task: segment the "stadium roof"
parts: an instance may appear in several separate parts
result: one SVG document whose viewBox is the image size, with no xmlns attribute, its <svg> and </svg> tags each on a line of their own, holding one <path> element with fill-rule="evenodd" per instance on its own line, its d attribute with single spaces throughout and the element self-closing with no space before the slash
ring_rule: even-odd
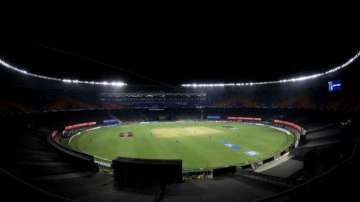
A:
<svg viewBox="0 0 360 202">
<path fill-rule="evenodd" d="M 57 29 L 55 34 L 44 34 L 34 39 L 24 39 L 20 37 L 3 37 L 0 42 L 0 57 L 10 63 L 32 73 L 51 77 L 68 79 L 74 81 L 80 80 L 91 81 L 112 81 L 125 82 L 129 84 L 154 84 L 178 86 L 184 83 L 214 83 L 271 81 L 297 77 L 326 71 L 330 68 L 344 63 L 357 53 L 359 47 L 354 39 L 352 32 L 342 29 L 346 25 L 333 23 L 327 28 L 315 26 L 301 26 L 297 24 L 278 24 L 266 19 L 245 24 L 201 27 L 192 25 L 185 28 L 169 24 L 165 26 L 156 25 L 152 26 L 147 26 L 145 30 L 133 29 L 135 30 L 123 29 L 116 31 L 104 29 L 95 29 L 93 23 L 87 28 L 77 29 L 74 25 L 69 33 L 67 29 Z M 321 21 L 322 25 L 326 22 Z"/>
</svg>

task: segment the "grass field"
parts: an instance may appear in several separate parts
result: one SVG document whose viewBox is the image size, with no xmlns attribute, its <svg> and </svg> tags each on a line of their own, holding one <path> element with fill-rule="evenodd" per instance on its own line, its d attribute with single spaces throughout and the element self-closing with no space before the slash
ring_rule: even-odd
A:
<svg viewBox="0 0 360 202">
<path fill-rule="evenodd" d="M 74 136 L 68 141 L 65 144 L 72 149 L 92 155 L 111 160 L 119 156 L 128 157 L 152 159 L 183 159 L 183 169 L 202 169 L 234 165 L 244 165 L 261 159 L 265 159 L 287 148 L 294 140 L 293 136 L 269 127 L 237 123 L 233 122 L 189 122 L 169 122 L 149 123 L 145 124 L 135 123 L 110 127 L 106 127 L 82 133 Z M 131 132 L 134 136 L 124 138 L 119 135 L 124 132 Z"/>
</svg>

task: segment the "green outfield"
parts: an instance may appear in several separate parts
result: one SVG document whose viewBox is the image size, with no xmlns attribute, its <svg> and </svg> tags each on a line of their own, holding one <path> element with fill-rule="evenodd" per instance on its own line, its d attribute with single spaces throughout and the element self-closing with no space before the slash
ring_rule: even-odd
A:
<svg viewBox="0 0 360 202">
<path fill-rule="evenodd" d="M 184 122 L 133 123 L 120 125 L 111 127 L 102 127 L 91 131 L 83 132 L 70 138 L 64 144 L 74 150 L 106 159 L 112 160 L 119 156 L 150 159 L 183 159 L 183 169 L 203 169 L 227 166 L 232 165 L 243 165 L 270 157 L 284 150 L 294 142 L 294 137 L 284 132 L 265 126 L 252 125 L 233 122 L 203 122 L 188 121 Z"/>
</svg>

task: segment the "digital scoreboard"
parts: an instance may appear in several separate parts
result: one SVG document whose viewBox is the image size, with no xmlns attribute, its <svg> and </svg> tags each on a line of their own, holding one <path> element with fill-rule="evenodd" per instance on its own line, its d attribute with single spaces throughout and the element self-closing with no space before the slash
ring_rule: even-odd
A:
<svg viewBox="0 0 360 202">
<path fill-rule="evenodd" d="M 332 80 L 334 81 L 329 81 L 328 84 L 328 88 L 329 92 L 333 92 L 340 91 L 342 89 L 342 85 L 341 80 Z"/>
</svg>

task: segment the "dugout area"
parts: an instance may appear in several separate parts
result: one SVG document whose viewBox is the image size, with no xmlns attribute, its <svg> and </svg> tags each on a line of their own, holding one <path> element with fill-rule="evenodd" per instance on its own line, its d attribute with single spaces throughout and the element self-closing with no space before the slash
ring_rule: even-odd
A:
<svg viewBox="0 0 360 202">
<path fill-rule="evenodd" d="M 131 187 L 140 187 L 158 185 L 163 185 L 171 183 L 177 183 L 182 182 L 182 160 L 161 160 L 143 159 L 129 158 L 119 157 L 112 161 L 112 165 L 114 173 L 114 176 L 118 185 L 122 186 Z"/>
</svg>

